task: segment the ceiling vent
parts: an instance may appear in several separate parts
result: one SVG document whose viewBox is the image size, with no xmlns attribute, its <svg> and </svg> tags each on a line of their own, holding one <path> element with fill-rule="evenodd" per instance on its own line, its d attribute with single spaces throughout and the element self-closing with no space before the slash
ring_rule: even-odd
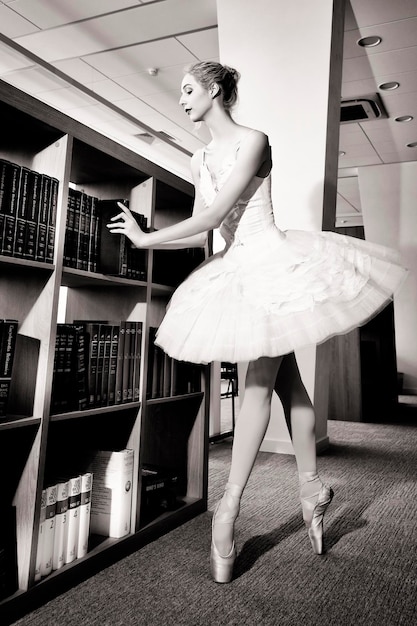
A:
<svg viewBox="0 0 417 626">
<path fill-rule="evenodd" d="M 379 94 L 373 94 L 371 95 L 354 98 L 344 99 L 341 102 L 340 123 L 355 123 L 384 118 L 388 117 Z"/>
</svg>

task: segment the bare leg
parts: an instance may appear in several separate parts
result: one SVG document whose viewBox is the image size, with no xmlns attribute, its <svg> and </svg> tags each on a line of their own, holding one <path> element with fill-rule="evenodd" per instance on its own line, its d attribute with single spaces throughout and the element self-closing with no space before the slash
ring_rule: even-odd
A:
<svg viewBox="0 0 417 626">
<path fill-rule="evenodd" d="M 309 536 L 314 550 L 317 554 L 322 554 L 323 515 L 333 496 L 333 491 L 322 483 L 317 472 L 317 466 L 315 432 L 315 416 L 312 404 L 301 378 L 294 353 L 285 356 L 278 372 L 274 388 L 282 403 L 287 424 L 293 444 L 299 476 L 301 502 L 304 520 L 309 530 Z"/>
<path fill-rule="evenodd" d="M 233 523 L 238 514 L 241 495 L 246 485 L 268 425 L 270 417 L 271 401 L 272 392 L 282 357 L 271 358 L 263 357 L 249 364 L 246 378 L 244 399 L 239 414 L 235 429 L 230 473 L 225 493 L 216 511 L 216 523 L 213 528 L 213 540 L 220 555 L 229 555 L 233 544 Z"/>
</svg>

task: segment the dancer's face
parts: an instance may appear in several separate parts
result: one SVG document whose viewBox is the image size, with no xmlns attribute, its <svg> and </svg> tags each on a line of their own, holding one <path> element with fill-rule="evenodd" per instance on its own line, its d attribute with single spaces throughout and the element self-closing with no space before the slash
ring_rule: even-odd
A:
<svg viewBox="0 0 417 626">
<path fill-rule="evenodd" d="M 181 85 L 181 95 L 179 103 L 183 108 L 185 112 L 193 122 L 203 121 L 207 113 L 211 109 L 212 103 L 212 99 L 209 94 L 208 90 L 203 87 L 191 74 L 186 74 Z"/>
</svg>

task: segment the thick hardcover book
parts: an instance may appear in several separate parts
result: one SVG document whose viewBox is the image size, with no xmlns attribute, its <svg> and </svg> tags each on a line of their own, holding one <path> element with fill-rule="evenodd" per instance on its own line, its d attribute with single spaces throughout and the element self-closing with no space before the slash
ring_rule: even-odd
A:
<svg viewBox="0 0 417 626">
<path fill-rule="evenodd" d="M 35 568 L 35 575 L 34 577 L 35 581 L 39 581 L 41 578 L 41 566 L 43 555 L 43 543 L 45 530 L 46 520 L 46 513 L 47 493 L 46 489 L 42 489 L 41 500 L 40 513 L 39 528 L 36 559 Z"/>
<path fill-rule="evenodd" d="M 133 401 L 138 402 L 140 399 L 140 384 L 141 364 L 142 346 L 143 322 L 135 322 L 136 329 L 135 338 L 135 343 L 133 353 Z"/>
<path fill-rule="evenodd" d="M 42 262 L 46 262 L 47 235 L 47 231 L 49 210 L 51 178 L 43 173 L 42 180 L 37 229 L 36 260 Z"/>
<path fill-rule="evenodd" d="M 118 451 L 98 451 L 95 455 L 91 467 L 94 477 L 90 525 L 91 532 L 101 535 L 118 538 L 125 536 L 130 532 L 133 470 L 134 451 L 129 449 Z"/>
<path fill-rule="evenodd" d="M 88 544 L 90 529 L 91 506 L 91 502 L 93 478 L 93 474 L 90 472 L 86 472 L 81 475 L 81 498 L 79 514 L 79 531 L 77 551 L 77 558 L 85 556 L 88 551 Z"/>
<path fill-rule="evenodd" d="M 21 172 L 20 184 L 18 198 L 16 217 L 14 241 L 13 256 L 20 258 L 23 257 L 25 245 L 26 228 L 28 217 L 28 190 L 30 175 L 30 171 L 28 168 L 22 167 Z"/>
<path fill-rule="evenodd" d="M 116 372 L 115 395 L 115 404 L 121 404 L 123 401 L 123 379 L 125 347 L 126 327 L 126 320 L 121 320 L 119 327 L 119 338 L 117 354 L 117 367 Z"/>
<path fill-rule="evenodd" d="M 8 256 L 13 256 L 17 214 L 21 172 L 21 166 L 1 159 L 2 172 L 0 179 L 0 214 L 2 215 L 1 226 L 2 228 L 0 253 Z"/>
<path fill-rule="evenodd" d="M 112 325 L 111 328 L 111 339 L 110 352 L 109 365 L 108 388 L 107 393 L 108 401 L 108 405 L 114 405 L 116 402 L 116 378 L 117 374 L 118 354 L 119 345 L 120 325 Z"/>
<path fill-rule="evenodd" d="M 100 225 L 99 238 L 98 271 L 105 274 L 121 276 L 131 278 L 137 278 L 137 271 L 131 267 L 132 263 L 132 256 L 136 252 L 131 250 L 131 245 L 124 235 L 112 234 L 108 229 L 107 225 L 113 217 L 121 212 L 117 202 L 121 202 L 128 206 L 128 201 L 121 199 L 113 200 L 98 200 L 97 205 L 97 213 Z M 133 216 L 141 227 L 145 230 L 146 226 L 146 219 L 142 214 L 132 211 Z M 133 264 L 143 265 L 146 260 L 145 254 L 141 250 L 137 256 L 136 260 Z M 146 275 L 146 268 L 141 267 L 142 276 Z"/>
<path fill-rule="evenodd" d="M 57 483 L 57 500 L 56 505 L 55 528 L 54 546 L 53 550 L 52 569 L 55 570 L 60 569 L 65 563 L 65 553 L 67 541 L 67 532 L 68 526 L 67 522 L 68 514 L 69 481 L 64 479 Z"/>
<path fill-rule="evenodd" d="M 106 407 L 109 403 L 108 393 L 110 364 L 112 341 L 112 326 L 106 323 L 103 327 L 104 344 L 103 351 L 102 376 L 101 381 L 101 405 Z"/>
<path fill-rule="evenodd" d="M 97 205 L 98 199 L 92 196 L 88 196 L 90 218 L 89 223 L 88 252 L 88 271 L 93 272 L 98 272 L 98 258 L 99 236 L 99 222 L 97 214 Z"/>
<path fill-rule="evenodd" d="M 76 348 L 75 349 L 75 373 L 76 385 L 75 404 L 74 408 L 77 410 L 83 410 L 87 408 L 88 404 L 88 340 L 89 338 L 83 324 L 74 324 Z"/>
<path fill-rule="evenodd" d="M 96 393 L 97 377 L 98 355 L 99 331 L 100 323 L 86 323 L 86 329 L 89 336 L 89 354 L 88 377 L 88 404 L 89 408 L 94 408 L 96 405 Z"/>
<path fill-rule="evenodd" d="M 58 191 L 59 183 L 57 179 L 51 177 L 50 182 L 48 210 L 46 244 L 46 262 L 53 263 L 54 259 L 55 238 L 56 230 L 57 205 L 58 197 Z"/>
<path fill-rule="evenodd" d="M 30 171 L 27 187 L 26 199 L 27 198 L 26 224 L 24 250 L 23 257 L 27 259 L 36 259 L 37 237 L 37 228 L 40 205 L 40 199 L 42 183 L 42 175 L 37 172 Z"/>
<path fill-rule="evenodd" d="M 64 246 L 63 261 L 64 266 L 69 267 L 75 267 L 74 261 L 76 253 L 74 243 L 74 238 L 75 202 L 76 202 L 75 197 L 76 193 L 80 193 L 69 187 L 68 193 L 68 197 L 66 219 L 66 225 Z"/>
<path fill-rule="evenodd" d="M 70 477 L 69 482 L 68 516 L 68 523 L 67 542 L 65 554 L 65 562 L 69 563 L 73 561 L 77 558 L 79 527 L 79 516 L 81 500 L 81 475 Z"/>
<path fill-rule="evenodd" d="M 18 321 L 9 319 L 0 319 L 0 418 L 7 416 L 7 408 L 9 399 L 16 345 L 18 326 Z"/>
<path fill-rule="evenodd" d="M 41 577 L 46 576 L 51 573 L 52 569 L 53 555 L 55 535 L 55 522 L 57 495 L 57 484 L 46 487 L 46 502 L 45 523 L 43 541 L 43 551 L 41 563 Z"/>
</svg>

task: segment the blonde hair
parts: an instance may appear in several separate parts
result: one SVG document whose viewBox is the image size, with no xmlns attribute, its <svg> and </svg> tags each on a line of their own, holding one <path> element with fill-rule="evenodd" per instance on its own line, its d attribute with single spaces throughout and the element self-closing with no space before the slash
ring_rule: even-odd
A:
<svg viewBox="0 0 417 626">
<path fill-rule="evenodd" d="M 237 101 L 238 93 L 237 84 L 240 78 L 240 73 L 232 67 L 215 62 L 206 61 L 208 62 L 197 62 L 186 69 L 186 73 L 191 74 L 204 88 L 208 89 L 214 83 L 219 85 L 223 98 L 223 103 L 226 110 L 230 110 Z"/>
</svg>

